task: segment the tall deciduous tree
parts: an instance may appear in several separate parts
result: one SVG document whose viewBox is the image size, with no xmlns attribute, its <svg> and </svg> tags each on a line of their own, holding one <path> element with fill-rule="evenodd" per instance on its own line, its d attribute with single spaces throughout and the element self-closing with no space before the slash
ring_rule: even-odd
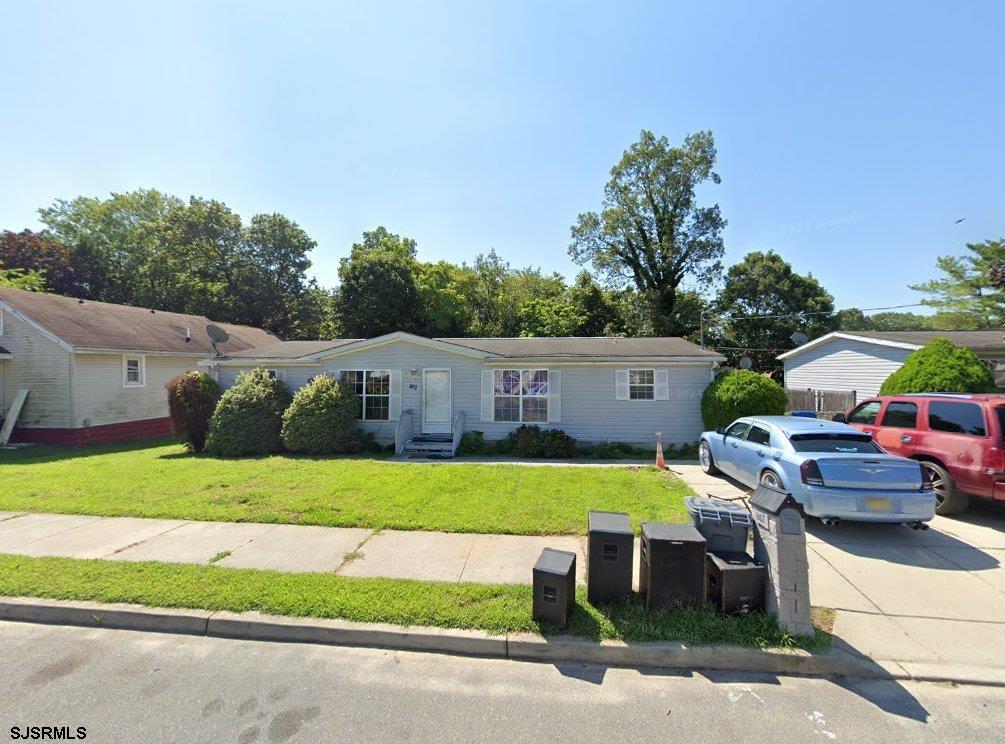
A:
<svg viewBox="0 0 1005 744">
<path fill-rule="evenodd" d="M 689 278 L 705 286 L 719 277 L 724 249 L 722 233 L 726 223 L 717 204 L 701 207 L 696 200 L 696 188 L 707 182 L 718 184 L 721 177 L 714 171 L 716 152 L 712 132 L 704 131 L 687 136 L 681 147 L 672 147 L 667 139 L 644 130 L 611 171 L 611 177 L 605 188 L 602 212 L 583 212 L 571 230 L 570 254 L 577 263 L 592 265 L 597 272 L 617 286 L 630 281 L 654 309 L 652 316 L 656 333 L 668 335 L 680 332 L 677 310 L 677 302 L 683 283 Z"/>
<path fill-rule="evenodd" d="M 999 328 L 1005 323 L 1005 286 L 995 284 L 994 272 L 1005 263 L 1005 238 L 966 244 L 967 253 L 962 256 L 941 256 L 936 263 L 942 273 L 941 277 L 910 287 L 929 296 L 922 302 L 937 308 L 945 314 L 955 317 L 954 327 Z M 943 322 L 952 322 L 952 318 L 944 317 Z"/>
<path fill-rule="evenodd" d="M 388 251 L 374 251 L 344 263 L 340 269 L 340 285 L 335 298 L 335 308 L 344 336 L 358 338 L 369 338 L 397 331 L 420 333 L 424 324 L 423 310 L 413 274 L 413 261 Z"/>
<path fill-rule="evenodd" d="M 726 351 L 726 355 L 733 361 L 743 356 L 750 356 L 754 361 L 754 369 L 760 371 L 778 370 L 781 363 L 775 358 L 782 351 L 793 347 L 792 334 L 802 332 L 811 339 L 836 329 L 833 297 L 810 275 L 800 275 L 775 252 L 749 252 L 743 260 L 729 269 L 722 291 L 714 308 L 723 317 L 723 346 L 740 348 Z"/>
</svg>

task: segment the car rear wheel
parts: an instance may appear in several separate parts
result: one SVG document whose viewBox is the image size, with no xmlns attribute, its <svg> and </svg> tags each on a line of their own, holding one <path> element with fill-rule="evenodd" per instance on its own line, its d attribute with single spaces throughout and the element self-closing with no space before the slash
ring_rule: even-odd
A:
<svg viewBox="0 0 1005 744">
<path fill-rule="evenodd" d="M 761 474 L 759 481 L 762 484 L 779 490 L 783 490 L 781 480 L 777 474 L 770 470 L 764 470 Z"/>
<path fill-rule="evenodd" d="M 699 444 L 699 460 L 700 466 L 703 472 L 709 475 L 717 475 L 720 471 L 715 465 L 711 455 L 710 446 L 704 441 Z"/>
<path fill-rule="evenodd" d="M 927 473 L 932 483 L 936 498 L 936 513 L 940 515 L 949 515 L 965 510 L 969 504 L 969 497 L 958 490 L 954 480 L 948 471 L 940 464 L 929 461 L 921 461 L 921 466 Z"/>
</svg>

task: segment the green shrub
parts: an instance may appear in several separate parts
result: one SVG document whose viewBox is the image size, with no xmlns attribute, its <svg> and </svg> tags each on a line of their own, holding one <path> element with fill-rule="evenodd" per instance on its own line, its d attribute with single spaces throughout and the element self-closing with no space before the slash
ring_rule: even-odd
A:
<svg viewBox="0 0 1005 744">
<path fill-rule="evenodd" d="M 882 385 L 880 395 L 896 395 L 908 393 L 942 392 L 961 393 L 984 393 L 996 391 L 994 376 L 990 370 L 971 350 L 954 346 L 948 339 L 938 338 L 908 356 L 902 367 L 891 374 Z"/>
<path fill-rule="evenodd" d="M 211 419 L 206 444 L 207 451 L 219 456 L 237 456 L 251 454 L 264 454 L 278 451 L 281 447 L 282 416 L 292 398 L 284 382 L 270 376 L 267 370 L 259 368 L 239 375 L 234 386 L 224 392 Z"/>
<path fill-rule="evenodd" d="M 284 446 L 292 452 L 311 454 L 325 454 L 346 452 L 360 446 L 361 439 L 355 423 L 360 399 L 347 386 L 340 384 L 333 376 L 319 375 L 296 392 L 290 405 L 283 414 L 281 435 Z"/>
<path fill-rule="evenodd" d="M 482 455 L 486 453 L 487 447 L 483 432 L 479 431 L 467 431 L 461 437 L 456 454 L 461 455 Z"/>
<path fill-rule="evenodd" d="M 726 426 L 739 417 L 755 415 L 784 415 L 787 405 L 787 396 L 783 388 L 772 380 L 754 371 L 741 369 L 728 372 L 718 376 L 705 390 L 701 402 L 702 417 L 707 430 Z"/>
<path fill-rule="evenodd" d="M 167 393 L 170 414 L 175 430 L 185 438 L 187 448 L 194 452 L 200 452 L 204 449 L 210 421 L 223 390 L 218 382 L 204 372 L 188 371 L 170 380 L 165 386 Z"/>
<path fill-rule="evenodd" d="M 542 430 L 536 425 L 521 425 L 500 442 L 496 449 L 501 453 L 512 453 L 522 457 L 535 458 L 566 458 L 573 457 L 579 454 L 577 440 L 560 429 Z"/>
</svg>

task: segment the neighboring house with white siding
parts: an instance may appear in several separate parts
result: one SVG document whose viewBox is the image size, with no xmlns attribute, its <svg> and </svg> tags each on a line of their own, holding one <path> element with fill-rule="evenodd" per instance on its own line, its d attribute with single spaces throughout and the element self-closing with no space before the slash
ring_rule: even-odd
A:
<svg viewBox="0 0 1005 744">
<path fill-rule="evenodd" d="M 1005 332 L 1000 331 L 895 331 L 885 332 L 863 331 L 835 332 L 827 334 L 779 356 L 784 366 L 784 382 L 787 390 L 812 390 L 853 392 L 858 400 L 876 395 L 887 377 L 902 366 L 907 356 L 936 338 L 947 338 L 957 346 L 969 348 L 995 371 L 999 388 L 1005 389 Z"/>
<path fill-rule="evenodd" d="M 12 289 L 0 289 L 0 419 L 6 416 L 18 389 L 28 389 L 28 398 L 16 424 L 13 440 L 73 444 L 117 441 L 171 433 L 164 383 L 181 373 L 195 368 L 213 350 L 205 329 L 211 321 L 202 316 L 166 312 Z M 219 323 L 231 336 L 221 349 L 226 353 L 278 342 L 276 337 L 260 329 Z"/>
<path fill-rule="evenodd" d="M 699 402 L 717 364 L 726 360 L 719 354 L 678 338 L 427 338 L 399 332 L 371 339 L 283 342 L 211 358 L 201 362 L 226 387 L 232 386 L 238 374 L 260 366 L 269 369 L 294 392 L 317 375 L 332 375 L 352 385 L 361 398 L 360 426 L 383 442 L 395 441 L 401 451 L 451 451 L 464 431 L 481 430 L 489 440 L 499 440 L 523 423 L 562 429 L 582 442 L 614 441 L 651 445 L 658 431 L 666 442 L 693 443 L 703 429 Z"/>
</svg>

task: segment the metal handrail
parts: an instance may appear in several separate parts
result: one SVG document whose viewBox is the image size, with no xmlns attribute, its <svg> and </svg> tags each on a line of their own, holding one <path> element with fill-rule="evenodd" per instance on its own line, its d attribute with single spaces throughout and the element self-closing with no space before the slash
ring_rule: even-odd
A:
<svg viewBox="0 0 1005 744">
<path fill-rule="evenodd" d="M 399 455 L 403 453 L 405 444 L 411 436 L 412 428 L 412 419 L 413 413 L 412 409 L 404 409 L 400 413 L 395 432 L 395 453 Z M 406 420 L 407 422 L 407 430 L 406 427 Z"/>
<path fill-rule="evenodd" d="M 454 417 L 452 424 L 452 451 L 456 452 L 463 434 L 464 411 L 459 411 Z"/>
</svg>

